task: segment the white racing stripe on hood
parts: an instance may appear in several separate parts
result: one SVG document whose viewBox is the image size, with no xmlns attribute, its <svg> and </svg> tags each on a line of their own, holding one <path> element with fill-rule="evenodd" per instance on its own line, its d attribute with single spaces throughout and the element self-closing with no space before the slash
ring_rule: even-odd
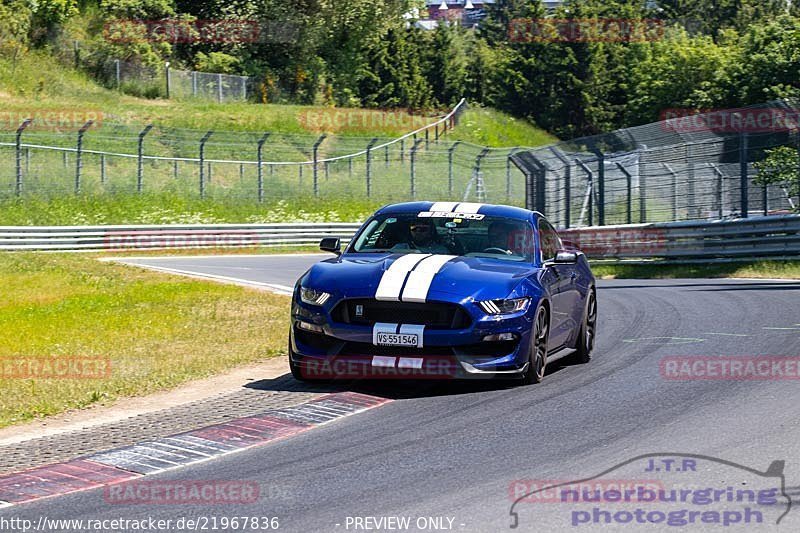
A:
<svg viewBox="0 0 800 533">
<path fill-rule="evenodd" d="M 415 266 L 423 260 L 431 256 L 428 254 L 406 254 L 397 259 L 383 274 L 375 295 L 376 300 L 389 301 L 399 301 L 401 290 L 408 274 Z"/>
<path fill-rule="evenodd" d="M 435 276 L 444 265 L 451 260 L 457 257 L 453 255 L 433 255 L 428 257 L 417 266 L 409 275 L 402 296 L 401 300 L 405 302 L 425 302 L 427 297 L 428 291 Z"/>
</svg>

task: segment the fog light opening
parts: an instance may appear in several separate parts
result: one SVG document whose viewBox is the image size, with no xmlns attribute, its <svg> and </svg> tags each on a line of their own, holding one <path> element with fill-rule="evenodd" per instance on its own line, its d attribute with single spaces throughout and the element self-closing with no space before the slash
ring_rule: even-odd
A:
<svg viewBox="0 0 800 533">
<path fill-rule="evenodd" d="M 302 321 L 297 321 L 297 325 L 298 329 L 299 329 L 316 333 L 323 333 L 323 327 L 318 325 Z"/>
<path fill-rule="evenodd" d="M 488 335 L 484 336 L 482 340 L 485 342 L 498 342 L 513 341 L 517 339 L 518 337 L 516 333 L 507 332 L 505 333 L 501 333 Z"/>
</svg>

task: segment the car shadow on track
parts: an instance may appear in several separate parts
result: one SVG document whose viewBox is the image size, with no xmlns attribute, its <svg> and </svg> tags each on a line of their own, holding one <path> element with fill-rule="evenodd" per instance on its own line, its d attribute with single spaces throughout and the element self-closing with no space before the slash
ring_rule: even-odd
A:
<svg viewBox="0 0 800 533">
<path fill-rule="evenodd" d="M 254 381 L 246 384 L 246 388 L 268 391 L 306 392 L 319 393 L 355 392 L 394 400 L 441 396 L 459 395 L 512 389 L 523 386 L 516 381 L 496 379 L 442 380 L 394 380 L 390 379 L 378 380 L 335 380 L 316 383 L 302 382 L 295 379 L 288 373 L 277 378 Z M 546 371 L 544 384 L 530 385 L 531 388 L 547 387 L 547 378 L 572 364 L 562 358 L 549 363 Z"/>
</svg>

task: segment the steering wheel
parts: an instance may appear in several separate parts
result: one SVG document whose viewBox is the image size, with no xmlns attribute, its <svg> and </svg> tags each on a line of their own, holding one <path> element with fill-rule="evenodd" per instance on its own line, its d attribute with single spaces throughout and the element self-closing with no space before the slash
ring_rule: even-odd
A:
<svg viewBox="0 0 800 533">
<path fill-rule="evenodd" d="M 503 254 L 507 255 L 511 255 L 512 253 L 513 252 L 497 247 L 490 247 L 485 249 L 482 251 L 486 253 L 490 252 L 494 252 Z"/>
</svg>

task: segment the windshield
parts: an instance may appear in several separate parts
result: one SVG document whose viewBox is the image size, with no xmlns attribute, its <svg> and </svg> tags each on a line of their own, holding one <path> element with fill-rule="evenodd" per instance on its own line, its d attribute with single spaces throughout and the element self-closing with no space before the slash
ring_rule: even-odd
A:
<svg viewBox="0 0 800 533">
<path fill-rule="evenodd" d="M 403 253 L 422 253 L 491 258 L 521 262 L 534 262 L 534 246 L 533 228 L 528 222 L 516 219 L 472 214 L 467 218 L 434 217 L 429 213 L 417 213 L 382 215 L 372 218 L 351 247 L 350 253 L 376 253 L 380 252 Z"/>
</svg>

